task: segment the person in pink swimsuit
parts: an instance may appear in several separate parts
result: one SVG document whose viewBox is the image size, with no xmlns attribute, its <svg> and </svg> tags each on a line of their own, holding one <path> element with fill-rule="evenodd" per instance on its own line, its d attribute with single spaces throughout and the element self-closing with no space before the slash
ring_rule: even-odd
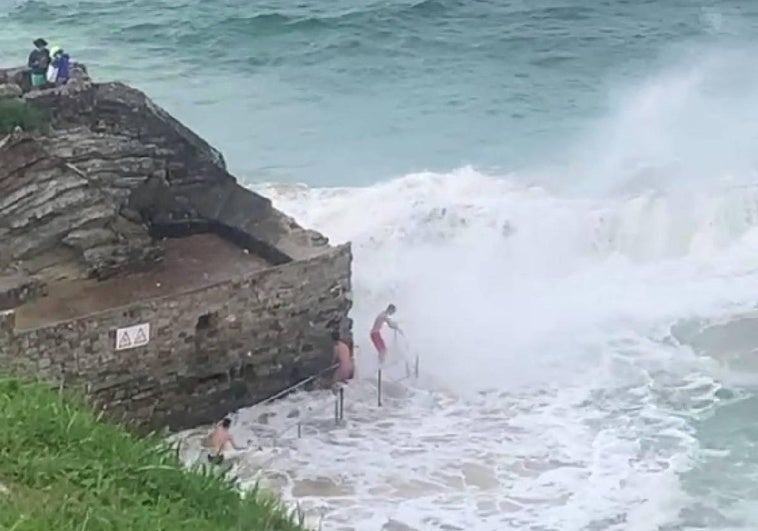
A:
<svg viewBox="0 0 758 531">
<path fill-rule="evenodd" d="M 386 310 L 385 310 L 378 315 L 371 330 L 370 337 L 377 351 L 380 361 L 384 362 L 387 350 L 386 345 L 381 334 L 381 330 L 384 324 L 386 324 L 392 329 L 402 334 L 401 330 L 395 322 L 389 318 L 395 313 L 396 309 L 395 304 L 389 304 Z"/>
</svg>

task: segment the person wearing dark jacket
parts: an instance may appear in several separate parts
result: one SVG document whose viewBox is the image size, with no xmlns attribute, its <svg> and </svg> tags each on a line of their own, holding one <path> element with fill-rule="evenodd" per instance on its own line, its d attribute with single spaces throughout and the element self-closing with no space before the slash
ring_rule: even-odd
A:
<svg viewBox="0 0 758 531">
<path fill-rule="evenodd" d="M 35 48 L 30 54 L 28 60 L 28 66 L 31 71 L 31 86 L 38 88 L 44 86 L 47 81 L 46 77 L 47 69 L 50 63 L 50 54 L 47 48 L 47 43 L 43 38 L 39 38 L 34 41 Z"/>
</svg>

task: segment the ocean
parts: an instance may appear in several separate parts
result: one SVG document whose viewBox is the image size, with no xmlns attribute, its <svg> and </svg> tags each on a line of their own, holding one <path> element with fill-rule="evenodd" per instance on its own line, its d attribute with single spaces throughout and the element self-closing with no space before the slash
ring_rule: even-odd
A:
<svg viewBox="0 0 758 531">
<path fill-rule="evenodd" d="M 270 406 L 235 412 L 233 434 L 256 449 L 238 455 L 235 471 L 247 485 L 259 479 L 305 511 L 312 525 L 331 531 L 454 530 L 613 531 L 754 530 L 758 528 L 758 427 L 753 423 L 758 401 L 758 159 L 758 4 L 747 0 L 710 2 L 683 0 L 330 0 L 209 1 L 193 0 L 4 0 L 0 8 L 0 44 L 6 65 L 24 62 L 32 40 L 41 35 L 87 65 L 95 79 L 119 79 L 138 87 L 224 152 L 231 171 L 303 224 L 323 232 L 334 242 L 354 242 L 354 318 L 360 377 L 345 390 L 345 423 L 334 425 L 332 394 L 297 395 Z M 391 366 L 384 372 L 384 405 L 377 407 L 376 363 L 367 335 L 372 319 L 389 302 L 394 302 L 406 337 L 390 338 Z M 188 461 L 197 453 L 198 431 L 181 433 Z M 419 357 L 420 378 L 404 379 L 403 360 Z"/>
</svg>

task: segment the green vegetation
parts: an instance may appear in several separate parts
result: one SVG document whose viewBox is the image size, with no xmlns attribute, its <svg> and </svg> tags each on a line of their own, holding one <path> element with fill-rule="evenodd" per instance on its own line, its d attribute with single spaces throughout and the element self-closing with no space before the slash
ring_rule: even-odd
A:
<svg viewBox="0 0 758 531">
<path fill-rule="evenodd" d="M 46 129 L 49 122 L 48 118 L 44 112 L 36 108 L 19 98 L 0 100 L 0 134 L 9 134 L 16 126 L 20 126 L 24 131 L 37 131 Z"/>
<path fill-rule="evenodd" d="M 0 525 L 0 529 L 16 531 L 74 531 L 129 530 L 164 531 L 184 530 L 297 531 L 302 529 L 273 499 L 256 490 L 243 498 L 239 496 L 235 483 L 218 472 L 205 469 L 193 470 L 183 469 L 174 451 L 158 436 L 139 438 L 114 425 L 100 421 L 82 400 L 66 397 L 40 384 L 22 382 L 14 379 L 0 379 Z"/>
</svg>

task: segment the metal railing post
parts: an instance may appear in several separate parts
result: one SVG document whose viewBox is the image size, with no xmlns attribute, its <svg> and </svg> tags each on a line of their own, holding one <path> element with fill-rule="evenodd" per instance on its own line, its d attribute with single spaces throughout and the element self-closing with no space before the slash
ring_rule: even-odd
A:
<svg viewBox="0 0 758 531">
<path fill-rule="evenodd" d="M 341 421 L 344 420 L 344 388 L 340 386 L 339 393 L 339 404 L 340 402 L 339 411 L 339 418 Z"/>
<path fill-rule="evenodd" d="M 419 357 L 420 356 L 416 355 L 415 360 L 415 366 L 414 370 L 415 378 L 417 379 L 419 376 Z"/>
<path fill-rule="evenodd" d="M 334 408 L 335 420 L 335 424 L 339 424 L 339 396 L 335 394 L 335 404 Z"/>
<path fill-rule="evenodd" d="M 378 406 L 381 407 L 382 405 L 382 372 L 381 367 L 378 371 L 377 382 L 377 386 Z"/>
</svg>

